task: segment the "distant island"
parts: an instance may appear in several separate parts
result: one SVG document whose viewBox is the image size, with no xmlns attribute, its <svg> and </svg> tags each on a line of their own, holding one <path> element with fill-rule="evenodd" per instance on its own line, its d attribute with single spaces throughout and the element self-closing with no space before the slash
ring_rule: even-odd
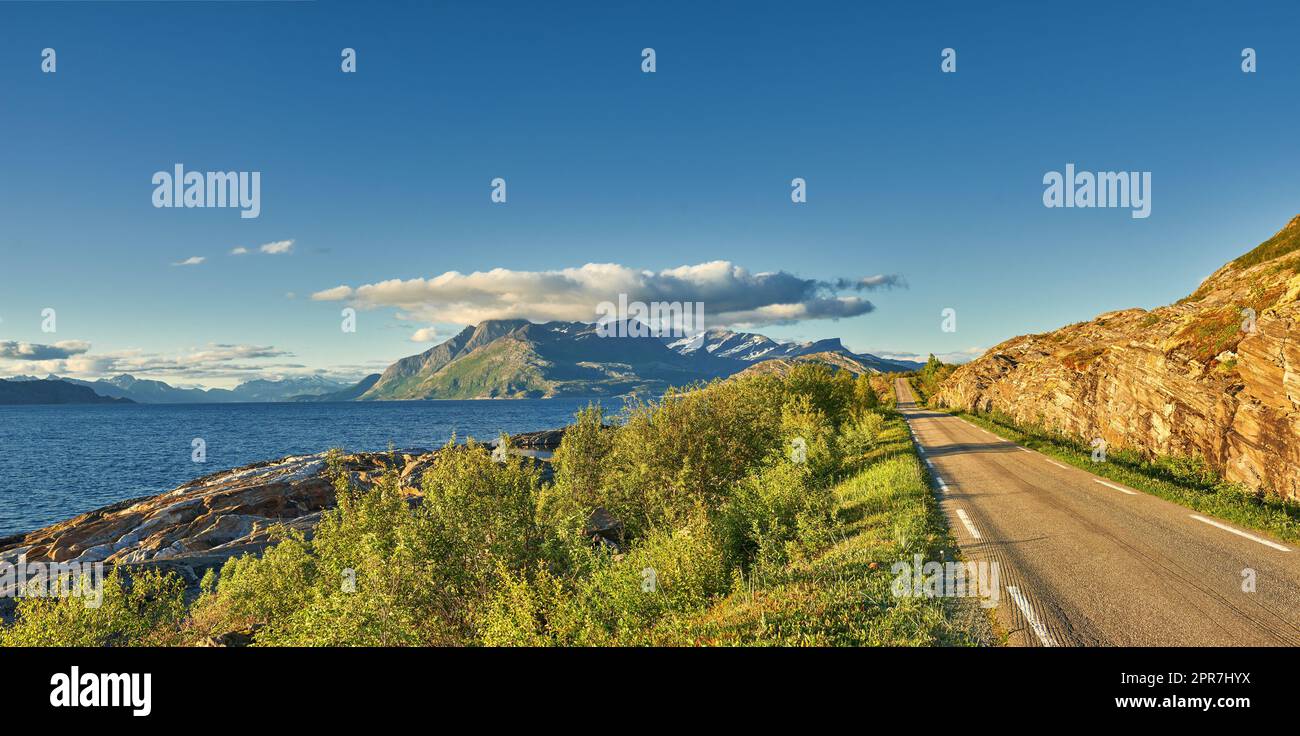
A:
<svg viewBox="0 0 1300 736">
<path fill-rule="evenodd" d="M 858 374 L 912 371 L 922 366 L 918 362 L 888 359 L 847 350 L 838 338 L 801 342 L 780 342 L 760 334 L 714 329 L 688 337 L 630 336 L 601 336 L 593 323 L 553 321 L 541 323 L 519 320 L 486 320 L 421 353 L 398 360 L 383 371 L 351 384 L 319 376 L 251 380 L 230 389 L 176 388 L 164 382 L 123 375 L 91 381 L 55 376 L 40 379 L 23 375 L 7 380 L 12 396 L 47 397 L 52 400 L 4 401 L 0 403 L 87 403 L 118 399 L 139 403 L 305 402 L 614 396 L 635 393 L 661 393 L 669 388 L 733 375 L 749 369 L 780 370 L 796 360 L 814 356 Z M 56 400 L 56 393 L 43 394 L 38 388 L 17 388 L 24 384 L 56 384 L 89 390 L 91 402 L 83 391 L 61 395 L 84 400 Z"/>
<path fill-rule="evenodd" d="M 0 405 L 74 404 L 91 404 L 136 403 L 129 399 L 107 397 L 99 395 L 89 388 L 72 384 L 62 380 L 29 380 L 21 381 L 0 379 Z"/>
</svg>

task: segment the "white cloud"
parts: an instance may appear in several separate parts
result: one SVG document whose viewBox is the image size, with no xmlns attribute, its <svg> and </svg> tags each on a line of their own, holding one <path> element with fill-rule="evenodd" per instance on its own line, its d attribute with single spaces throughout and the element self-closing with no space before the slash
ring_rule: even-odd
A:
<svg viewBox="0 0 1300 736">
<path fill-rule="evenodd" d="M 248 248 L 240 246 L 233 248 L 230 252 L 231 255 L 239 255 L 248 254 L 249 252 Z"/>
<path fill-rule="evenodd" d="M 963 364 L 981 356 L 986 352 L 988 348 L 978 347 L 970 347 L 961 350 L 933 354 L 942 362 L 952 364 Z M 925 362 L 929 355 L 903 351 L 883 351 L 867 350 L 866 352 L 887 359 L 903 360 L 919 362 Z"/>
<path fill-rule="evenodd" d="M 411 336 L 411 341 L 416 342 L 431 342 L 436 340 L 438 334 L 435 327 L 430 326 L 418 329 Z"/>
<path fill-rule="evenodd" d="M 0 374 L 38 372 L 89 378 L 128 373 L 161 379 L 180 378 L 187 380 L 240 377 L 276 369 L 300 373 L 308 371 L 305 366 L 291 363 L 265 363 L 260 361 L 290 357 L 291 353 L 268 346 L 222 344 L 212 343 L 171 354 L 146 352 L 134 349 L 90 355 L 90 344 L 82 341 L 67 341 L 49 345 L 36 345 L 12 342 L 0 342 Z"/>
<path fill-rule="evenodd" d="M 182 261 L 176 262 L 171 265 L 176 266 L 185 266 L 198 265 L 204 263 L 207 258 L 200 256 L 192 256 Z"/>
<path fill-rule="evenodd" d="M 88 352 L 91 346 L 89 342 L 70 340 L 57 342 L 51 345 L 30 343 L 14 341 L 0 341 L 0 358 L 25 361 L 39 361 L 64 359 Z"/>
<path fill-rule="evenodd" d="M 345 299 L 352 295 L 352 288 L 345 285 L 335 287 L 314 293 L 311 298 L 317 301 L 335 301 Z"/>
<path fill-rule="evenodd" d="M 393 308 L 399 310 L 399 318 L 438 324 L 476 324 L 487 319 L 522 318 L 534 320 L 595 321 L 599 302 L 617 302 L 621 293 L 630 301 L 655 302 L 703 302 L 708 326 L 730 325 L 752 327 L 809 320 L 847 318 L 874 311 L 874 304 L 860 297 L 839 295 L 839 290 L 861 290 L 856 281 L 828 282 L 801 278 L 785 272 L 754 273 L 728 261 L 715 261 L 652 272 L 614 264 L 587 264 L 582 267 L 548 271 L 521 271 L 502 269 L 467 274 L 451 271 L 430 278 L 394 279 L 353 287 L 345 284 L 314 293 L 311 298 L 318 301 L 347 301 L 360 308 Z"/>
<path fill-rule="evenodd" d="M 284 240 L 265 244 L 260 246 L 259 250 L 263 253 L 270 254 L 286 254 L 291 253 L 295 240 Z"/>
</svg>

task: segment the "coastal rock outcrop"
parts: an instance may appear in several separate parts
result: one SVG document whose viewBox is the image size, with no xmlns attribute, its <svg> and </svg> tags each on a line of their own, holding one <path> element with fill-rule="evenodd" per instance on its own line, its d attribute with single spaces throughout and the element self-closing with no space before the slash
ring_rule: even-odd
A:
<svg viewBox="0 0 1300 736">
<path fill-rule="evenodd" d="M 261 462 L 204 476 L 162 494 L 128 499 L 25 534 L 0 538 L 0 562 L 16 563 L 21 555 L 29 562 L 99 562 L 163 567 L 180 574 L 189 584 L 196 584 L 206 570 L 223 564 L 229 558 L 247 553 L 259 553 L 273 542 L 272 528 L 281 524 L 310 536 L 323 511 L 335 506 L 335 490 L 328 476 L 326 452 Z M 357 487 L 372 488 L 393 460 L 402 480 L 403 492 L 418 500 L 422 475 L 438 451 L 416 449 L 343 455 L 342 466 Z M 549 453 L 558 447 L 564 430 L 523 434 L 511 440 L 530 461 L 540 464 L 544 481 L 550 476 Z"/>
<path fill-rule="evenodd" d="M 1262 491 L 1300 499 L 1300 289 L 1300 220 L 1298 216 L 1269 240 L 1210 275 L 1194 293 L 1174 304 L 1152 310 L 1132 309 L 1113 312 L 1048 333 L 1015 337 L 994 347 L 982 357 L 955 370 L 932 399 L 938 406 L 1005 413 L 1020 423 L 1041 425 L 1089 441 L 1101 437 L 1111 448 L 1129 447 L 1151 455 L 1200 456 L 1226 479 Z"/>
</svg>

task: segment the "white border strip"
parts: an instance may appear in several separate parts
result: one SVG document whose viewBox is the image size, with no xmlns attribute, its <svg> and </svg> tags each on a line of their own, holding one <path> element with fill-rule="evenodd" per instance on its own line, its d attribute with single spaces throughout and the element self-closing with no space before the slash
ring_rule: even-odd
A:
<svg viewBox="0 0 1300 736">
<path fill-rule="evenodd" d="M 1237 535 L 1283 552 L 1287 552 L 1291 551 L 1289 548 L 1262 538 L 1231 527 L 1225 524 L 1194 514 L 1188 514 L 1191 518 Z"/>
<path fill-rule="evenodd" d="M 1045 626 L 1036 617 L 1026 598 L 1016 586 L 1008 586 L 1007 589 L 1041 643 L 1046 647 L 1053 647 L 1057 645 Z"/>
<path fill-rule="evenodd" d="M 1129 495 L 1137 495 L 1137 492 L 1133 491 L 1127 489 L 1107 482 L 1096 478 L 1093 478 L 1094 482 L 1112 489 L 1117 490 Z"/>
<path fill-rule="evenodd" d="M 980 533 L 969 518 L 964 509 L 956 509 L 956 513 L 963 524 L 974 539 L 978 540 L 982 538 Z"/>
</svg>

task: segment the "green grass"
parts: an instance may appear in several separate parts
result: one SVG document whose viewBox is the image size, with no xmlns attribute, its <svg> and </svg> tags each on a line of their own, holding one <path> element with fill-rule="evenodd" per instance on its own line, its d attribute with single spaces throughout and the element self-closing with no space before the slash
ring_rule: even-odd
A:
<svg viewBox="0 0 1300 736">
<path fill-rule="evenodd" d="M 1293 225 L 1284 228 L 1272 237 L 1249 252 L 1236 259 L 1233 264 L 1241 268 L 1245 268 L 1265 262 L 1300 249 L 1300 227 L 1294 226 L 1296 220 L 1292 220 Z"/>
<path fill-rule="evenodd" d="M 954 559 L 957 548 L 900 415 L 890 411 L 876 444 L 852 463 L 857 469 L 835 486 L 836 510 L 835 541 L 811 559 L 795 563 L 764 579 L 746 579 L 732 593 L 673 632 L 663 643 L 698 645 L 925 646 L 974 646 L 998 644 L 989 615 L 972 600 L 892 596 L 893 564 L 919 553 L 927 560 Z"/>
<path fill-rule="evenodd" d="M 1002 437 L 1102 477 L 1122 483 L 1130 487 L 1241 526 L 1270 534 L 1282 540 L 1300 543 L 1300 503 L 1283 499 L 1273 494 L 1262 494 L 1221 479 L 1200 459 L 1165 457 L 1147 458 L 1132 450 L 1110 450 L 1106 462 L 1092 462 L 1090 447 L 1075 439 L 1040 428 L 1021 426 L 1001 414 L 974 414 L 962 411 L 949 411 Z"/>
<path fill-rule="evenodd" d="M 1199 314 L 1195 320 L 1183 326 L 1175 336 L 1180 340 L 1185 350 L 1202 363 L 1208 364 L 1218 355 L 1226 350 L 1234 350 L 1245 334 L 1241 329 L 1241 318 L 1236 307 L 1225 307 L 1209 312 Z"/>
</svg>

